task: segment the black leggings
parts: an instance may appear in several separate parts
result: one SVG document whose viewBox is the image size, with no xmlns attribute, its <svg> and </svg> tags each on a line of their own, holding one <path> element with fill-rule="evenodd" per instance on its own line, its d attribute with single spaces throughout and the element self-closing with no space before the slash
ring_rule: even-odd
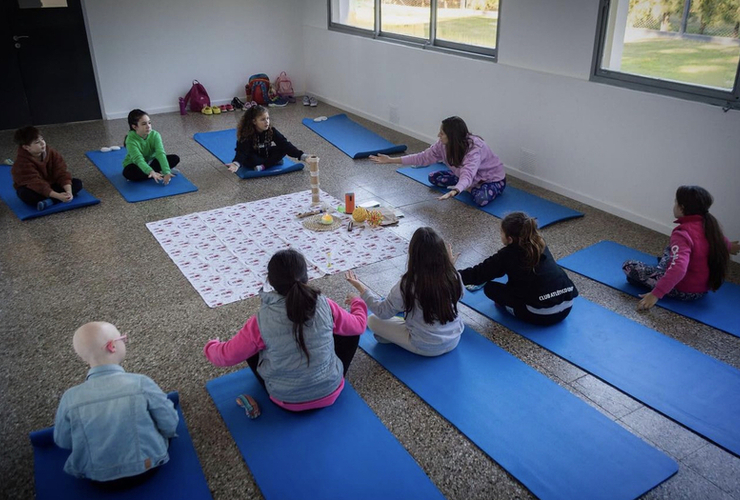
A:
<svg viewBox="0 0 740 500">
<path fill-rule="evenodd" d="M 125 166 L 123 172 L 123 176 L 128 180 L 137 182 L 149 179 L 148 174 L 145 174 L 137 164 L 130 164 Z M 180 161 L 179 156 L 172 154 L 173 155 L 167 154 L 166 156 L 170 169 L 174 168 Z M 162 169 L 157 159 L 153 159 L 149 166 L 156 172 L 160 173 Z"/>
<path fill-rule="evenodd" d="M 358 347 L 360 335 L 344 336 L 333 334 L 335 353 L 341 361 L 343 365 L 343 373 L 345 377 Z M 259 359 L 259 353 L 258 353 L 247 359 L 248 364 L 264 389 L 266 389 L 265 381 L 259 374 L 257 370 Z"/>
<path fill-rule="evenodd" d="M 505 284 L 491 281 L 487 283 L 484 288 L 484 292 L 487 297 L 496 303 L 497 306 L 505 308 L 510 313 L 519 319 L 532 324 L 543 326 L 553 325 L 565 319 L 569 314 L 572 308 L 568 308 L 557 313 L 546 315 L 536 314 L 527 309 L 526 304 L 522 299 L 512 296 Z"/>
<path fill-rule="evenodd" d="M 25 203 L 35 207 L 40 202 L 47 199 L 48 197 L 42 195 L 24 186 L 20 186 L 16 191 L 19 198 Z M 75 195 L 82 189 L 82 183 L 80 179 L 73 178 L 71 182 L 72 194 Z M 63 186 L 56 184 L 52 184 L 51 188 L 55 191 L 60 193 L 64 192 Z M 53 198 L 53 200 L 56 204 L 59 201 Z"/>
</svg>

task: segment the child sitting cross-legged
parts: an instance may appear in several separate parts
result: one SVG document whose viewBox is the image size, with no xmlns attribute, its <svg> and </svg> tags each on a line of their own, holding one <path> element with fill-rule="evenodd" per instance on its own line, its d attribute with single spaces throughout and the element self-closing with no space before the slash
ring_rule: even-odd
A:
<svg viewBox="0 0 740 500">
<path fill-rule="evenodd" d="M 265 107 L 256 105 L 249 108 L 244 114 L 237 127 L 237 140 L 235 157 L 231 163 L 226 164 L 229 170 L 235 173 L 241 168 L 249 170 L 260 171 L 282 164 L 286 155 L 303 161 L 310 156 L 295 146 L 275 128 L 271 124 L 269 113 Z"/>
<path fill-rule="evenodd" d="M 104 488 L 115 489 L 132 487 L 144 481 L 160 466 L 168 462 L 169 439 L 174 437 L 179 418 L 173 404 L 155 382 L 145 375 L 128 373 L 120 366 L 125 357 L 127 335 L 122 335 L 111 323 L 93 322 L 82 326 L 74 333 L 73 346 L 78 356 L 90 366 L 85 382 L 67 390 L 62 397 L 55 419 L 54 440 L 59 447 L 72 450 L 63 470 L 79 478 L 85 478 Z"/>
<path fill-rule="evenodd" d="M 484 285 L 484 294 L 498 306 L 514 316 L 529 323 L 544 326 L 556 324 L 566 318 L 571 311 L 574 299 L 578 296 L 578 291 L 570 279 L 554 259 L 538 229 L 535 219 L 522 212 L 514 212 L 507 215 L 501 222 L 501 240 L 504 246 L 497 252 L 479 264 L 460 271 L 464 284 L 473 286 Z M 505 275 L 509 278 L 507 283 L 492 281 Z"/>
<path fill-rule="evenodd" d="M 275 291 L 260 291 L 261 305 L 258 313 L 249 319 L 240 331 L 229 341 L 210 340 L 204 347 L 204 355 L 216 366 L 230 366 L 246 361 L 275 404 L 290 411 L 300 411 L 331 406 L 344 389 L 344 379 L 359 343 L 359 336 L 366 330 L 367 310 L 365 303 L 358 296 L 348 296 L 346 302 L 350 307 L 350 313 L 308 284 L 307 264 L 303 255 L 291 248 L 274 253 L 268 264 L 268 281 Z"/>
<path fill-rule="evenodd" d="M 39 210 L 43 210 L 58 202 L 70 202 L 82 188 L 82 182 L 78 179 L 74 179 L 67 170 L 67 166 L 61 155 L 53 149 L 48 147 L 44 139 L 35 127 L 30 126 L 19 129 L 15 132 L 14 139 L 18 147 L 16 160 L 13 165 L 11 171 L 13 186 L 19 198 L 25 203 L 35 207 Z"/>
</svg>

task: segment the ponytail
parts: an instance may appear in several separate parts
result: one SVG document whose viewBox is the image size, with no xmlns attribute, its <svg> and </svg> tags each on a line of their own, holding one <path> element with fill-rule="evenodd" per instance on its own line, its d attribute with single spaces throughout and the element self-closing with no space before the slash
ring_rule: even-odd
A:
<svg viewBox="0 0 740 500">
<path fill-rule="evenodd" d="M 680 186 L 676 193 L 676 202 L 685 216 L 692 215 L 702 215 L 704 220 L 704 231 L 709 247 L 708 263 L 709 271 L 708 285 L 710 290 L 715 291 L 720 288 L 725 279 L 729 263 L 729 253 L 720 224 L 713 215 L 708 212 L 713 202 L 713 198 L 710 193 L 700 186 Z"/>
<path fill-rule="evenodd" d="M 710 290 L 715 291 L 719 289 L 725 279 L 729 262 L 729 254 L 720 225 L 714 216 L 707 212 L 704 216 L 704 225 L 705 235 L 709 244 L 709 253 L 708 257 L 709 271 L 709 279 L 708 283 Z"/>
<path fill-rule="evenodd" d="M 524 265 L 528 268 L 534 269 L 539 263 L 546 246 L 545 242 L 538 230 L 536 220 L 528 216 L 522 212 L 514 212 L 507 215 L 501 223 L 501 227 L 505 235 L 511 238 L 524 252 L 525 256 L 524 261 Z"/>
<path fill-rule="evenodd" d="M 304 324 L 315 315 L 318 296 L 319 292 L 308 285 L 297 280 L 290 288 L 286 296 L 286 309 L 288 318 L 293 324 L 293 336 L 296 343 L 306 356 L 307 360 L 307 364 L 310 364 L 310 356 L 306 346 L 303 331 Z"/>
<path fill-rule="evenodd" d="M 301 351 L 306 355 L 307 363 L 310 363 L 310 356 L 305 341 L 303 330 L 304 324 L 314 317 L 320 292 L 308 285 L 307 265 L 304 256 L 292 248 L 276 252 L 268 263 L 268 281 L 279 294 L 285 297 L 287 317 L 293 324 L 292 330 L 294 339 Z"/>
</svg>

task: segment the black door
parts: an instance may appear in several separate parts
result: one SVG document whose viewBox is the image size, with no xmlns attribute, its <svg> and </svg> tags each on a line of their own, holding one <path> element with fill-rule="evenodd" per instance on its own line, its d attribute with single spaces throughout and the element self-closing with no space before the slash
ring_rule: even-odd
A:
<svg viewBox="0 0 740 500">
<path fill-rule="evenodd" d="M 1 52 L 6 72 L 0 80 L 0 96 L 6 96 L 4 110 L 0 115 L 0 129 L 8 129 L 30 124 L 38 125 L 89 120 L 101 118 L 100 108 L 80 0 L 2 0 L 4 22 L 0 26 Z"/>
</svg>

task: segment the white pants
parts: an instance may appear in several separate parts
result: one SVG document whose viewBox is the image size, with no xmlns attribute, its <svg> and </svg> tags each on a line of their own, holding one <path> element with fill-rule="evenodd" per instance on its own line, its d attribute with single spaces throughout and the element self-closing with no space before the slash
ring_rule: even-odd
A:
<svg viewBox="0 0 740 500">
<path fill-rule="evenodd" d="M 367 321 L 367 325 L 374 334 L 379 343 L 392 343 L 406 350 L 418 355 L 431 357 L 444 354 L 450 350 L 431 354 L 427 352 L 422 352 L 412 345 L 410 341 L 410 335 L 405 325 L 405 319 L 395 316 L 387 320 L 380 319 L 374 315 L 369 315 Z"/>
</svg>

